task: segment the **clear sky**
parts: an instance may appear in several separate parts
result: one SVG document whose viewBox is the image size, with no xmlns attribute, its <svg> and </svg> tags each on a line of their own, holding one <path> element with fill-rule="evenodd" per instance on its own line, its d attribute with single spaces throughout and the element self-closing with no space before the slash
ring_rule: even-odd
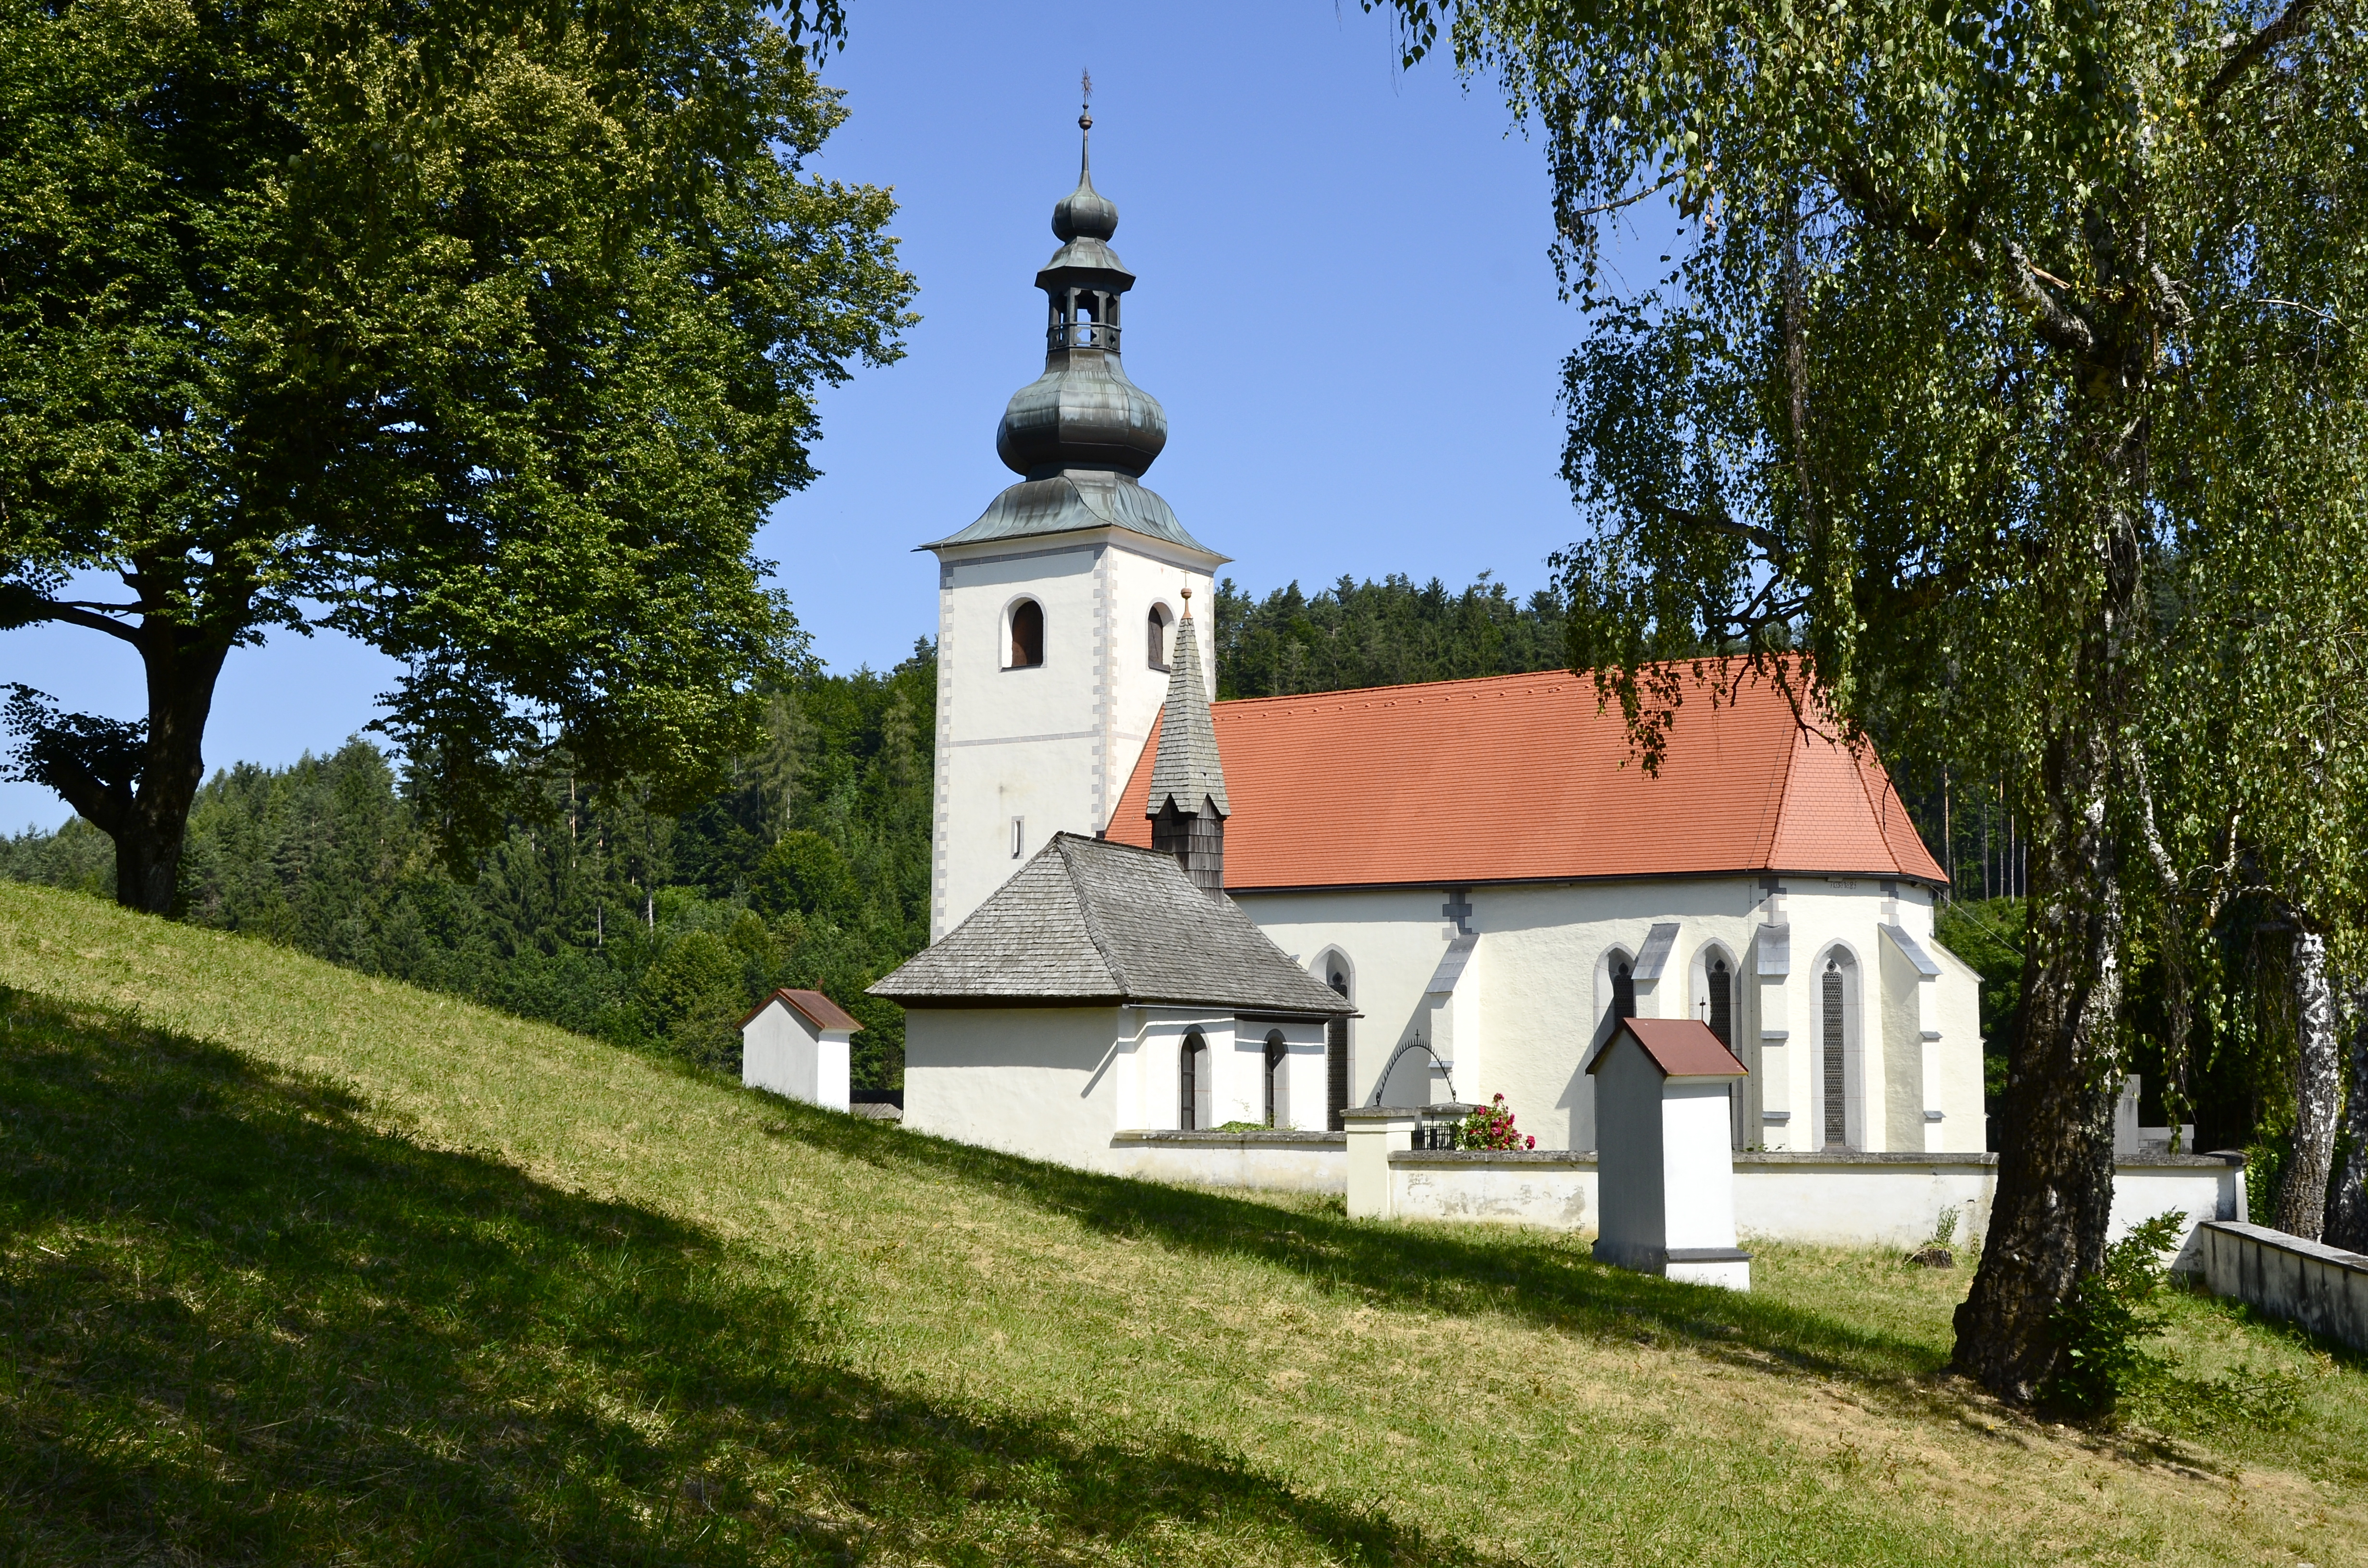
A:
<svg viewBox="0 0 2368 1568">
<path fill-rule="evenodd" d="M 1128 373 L 1167 406 L 1171 439 L 1145 480 L 1250 590 L 1399 572 L 1459 586 L 1488 569 L 1521 594 L 1545 584 L 1544 557 L 1580 530 L 1559 474 L 1558 366 L 1580 334 L 1577 312 L 1556 297 L 1545 164 L 1486 82 L 1467 93 L 1443 61 L 1400 72 L 1392 26 L 1347 0 L 1069 4 L 851 0 L 848 46 L 824 67 L 851 112 L 816 167 L 825 176 L 894 187 L 903 258 L 921 284 L 905 359 L 826 394 L 817 484 L 781 506 L 758 539 L 823 659 L 836 670 L 892 664 L 934 630 L 933 572 L 912 547 L 967 525 L 1012 478 L 994 455 L 994 426 L 1009 394 L 1042 370 L 1042 300 L 1030 280 L 1055 246 L 1049 214 L 1076 180 L 1078 71 L 1093 72 L 1095 184 L 1121 212 L 1113 245 L 1139 279 L 1126 305 Z M 391 666 L 345 639 L 285 637 L 231 655 L 207 739 L 208 763 L 280 762 L 334 747 L 372 718 Z M 127 652 L 85 631 L 43 629 L 0 634 L 0 677 L 39 686 L 72 707 L 132 719 L 142 710 L 139 666 Z M 23 784 L 0 784 L 0 825 L 54 824 L 69 814 L 52 795 Z"/>
</svg>

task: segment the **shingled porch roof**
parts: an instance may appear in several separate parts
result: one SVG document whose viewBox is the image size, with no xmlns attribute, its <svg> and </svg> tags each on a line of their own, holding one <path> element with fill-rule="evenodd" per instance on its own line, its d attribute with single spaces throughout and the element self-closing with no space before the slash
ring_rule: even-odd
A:
<svg viewBox="0 0 2368 1568">
<path fill-rule="evenodd" d="M 908 1007 L 1158 1003 L 1306 1017 L 1351 1014 L 1349 1004 L 1281 952 L 1231 900 L 1196 888 L 1171 855 L 1060 833 L 959 926 L 869 990 Z"/>
</svg>

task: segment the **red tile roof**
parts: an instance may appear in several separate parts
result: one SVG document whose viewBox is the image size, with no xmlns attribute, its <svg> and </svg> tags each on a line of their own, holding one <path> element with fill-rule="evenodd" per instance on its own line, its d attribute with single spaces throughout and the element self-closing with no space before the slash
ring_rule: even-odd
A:
<svg viewBox="0 0 2368 1568">
<path fill-rule="evenodd" d="M 1558 672 L 1212 704 L 1212 711 L 1233 811 L 1225 828 L 1224 881 L 1230 890 L 1339 886 L 1429 885 L 1713 874 L 1840 874 L 1944 882 L 1880 764 L 1797 723 L 1792 706 L 1767 680 L 1746 678 L 1732 700 L 1714 703 L 1705 683 L 1681 705 L 1657 776 L 1647 776 L 1634 756 L 1617 704 L 1600 711 L 1591 678 Z M 1139 758 L 1107 834 L 1112 840 L 1149 846 L 1144 804 L 1157 744 L 1156 734 Z"/>
<path fill-rule="evenodd" d="M 1704 1022 L 1693 1019 L 1650 1019 L 1632 1017 L 1622 1020 L 1622 1030 L 1614 1033 L 1590 1061 L 1586 1071 L 1595 1073 L 1623 1032 L 1635 1039 L 1666 1077 L 1748 1076 L 1748 1070 Z"/>
<path fill-rule="evenodd" d="M 743 1019 L 739 1027 L 744 1028 L 760 1015 L 776 1001 L 780 1001 L 804 1017 L 811 1026 L 819 1030 L 860 1031 L 865 1026 L 825 995 L 816 991 L 782 988 L 770 994 Z"/>
</svg>

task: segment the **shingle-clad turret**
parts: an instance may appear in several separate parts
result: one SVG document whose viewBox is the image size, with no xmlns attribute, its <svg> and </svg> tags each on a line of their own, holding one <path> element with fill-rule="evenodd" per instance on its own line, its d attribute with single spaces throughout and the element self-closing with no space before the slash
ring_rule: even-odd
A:
<svg viewBox="0 0 2368 1568">
<path fill-rule="evenodd" d="M 1146 815 L 1151 820 L 1154 848 L 1176 855 L 1193 883 L 1212 893 L 1223 890 L 1224 828 L 1230 811 L 1209 701 L 1204 690 L 1189 589 L 1184 592 L 1184 612 L 1175 630 L 1169 686 L 1162 710 Z"/>
</svg>

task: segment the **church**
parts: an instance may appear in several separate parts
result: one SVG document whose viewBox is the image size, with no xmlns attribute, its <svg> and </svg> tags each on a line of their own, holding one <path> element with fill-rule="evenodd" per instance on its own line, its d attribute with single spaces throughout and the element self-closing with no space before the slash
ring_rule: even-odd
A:
<svg viewBox="0 0 2368 1568">
<path fill-rule="evenodd" d="M 1683 706 L 1658 771 L 1647 774 L 1587 676 L 1553 673 L 1214 703 L 1213 574 L 1227 562 L 1141 482 L 1167 442 L 1165 411 L 1123 369 L 1123 299 L 1136 281 L 1110 246 L 1119 218 L 1081 157 L 1080 180 L 1052 218 L 1060 246 L 1034 278 L 1047 299 L 1045 370 L 1009 400 L 996 452 L 1019 477 L 970 525 L 936 541 L 939 636 L 930 947 L 872 988 L 906 1007 L 905 1125 L 1086 1168 L 1133 1170 L 1143 1141 L 1267 1129 L 1331 1160 L 1360 1108 L 1504 1099 L 1540 1149 L 1595 1150 L 1600 1131 L 1589 1062 L 1622 1017 L 1702 1021 L 1746 1067 L 1727 1107 L 1736 1150 L 1975 1155 L 1986 1147 L 1976 975 L 1934 939 L 1934 903 L 1946 882 L 1881 767 L 1804 722 L 1773 686 L 1713 664 Z"/>
</svg>

